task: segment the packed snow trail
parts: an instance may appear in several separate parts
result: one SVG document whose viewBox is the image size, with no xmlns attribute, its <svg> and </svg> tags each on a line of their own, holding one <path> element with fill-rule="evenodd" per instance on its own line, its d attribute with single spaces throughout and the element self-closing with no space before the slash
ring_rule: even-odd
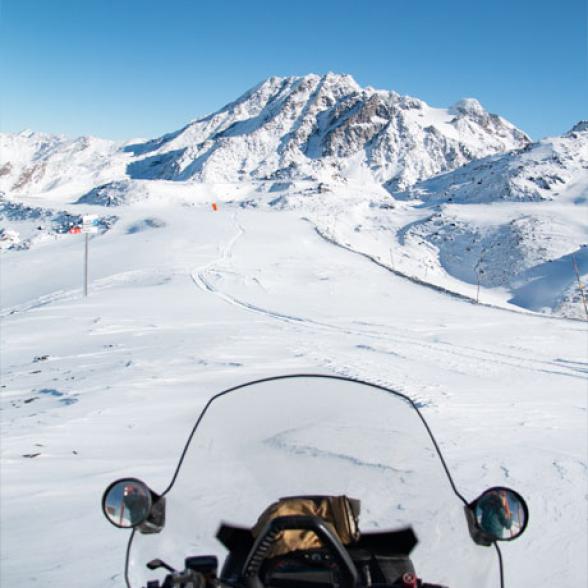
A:
<svg viewBox="0 0 588 588">
<path fill-rule="evenodd" d="M 241 301 L 230 295 L 221 291 L 213 286 L 206 276 L 207 273 L 214 268 L 220 269 L 231 257 L 233 247 L 245 232 L 243 228 L 236 219 L 236 215 L 232 217 L 237 229 L 236 233 L 225 246 L 220 243 L 220 257 L 212 260 L 191 273 L 192 279 L 198 288 L 206 292 L 210 293 L 232 305 L 248 311 L 260 314 L 264 316 L 290 322 L 306 322 L 304 319 L 272 312 Z"/>
</svg>

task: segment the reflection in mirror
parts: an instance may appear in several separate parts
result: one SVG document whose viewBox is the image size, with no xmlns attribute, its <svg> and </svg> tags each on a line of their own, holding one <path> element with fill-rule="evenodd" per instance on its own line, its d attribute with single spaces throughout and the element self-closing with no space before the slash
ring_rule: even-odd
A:
<svg viewBox="0 0 588 588">
<path fill-rule="evenodd" d="M 516 492 L 508 488 L 496 487 L 485 491 L 473 504 L 476 523 L 481 531 L 494 541 L 499 540 L 513 540 L 522 534 L 526 527 L 528 518 L 528 511 L 524 499 Z"/>
<path fill-rule="evenodd" d="M 112 524 L 121 528 L 130 528 L 138 526 L 146 520 L 149 515 L 151 509 L 152 503 L 151 493 L 148 487 L 142 481 L 135 479 L 129 478 L 116 481 L 107 488 L 103 498 L 103 510 L 105 515 Z"/>
</svg>

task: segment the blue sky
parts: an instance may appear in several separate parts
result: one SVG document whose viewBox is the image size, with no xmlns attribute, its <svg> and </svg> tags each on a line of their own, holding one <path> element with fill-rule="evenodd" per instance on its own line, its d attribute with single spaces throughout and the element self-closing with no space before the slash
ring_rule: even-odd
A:
<svg viewBox="0 0 588 588">
<path fill-rule="evenodd" d="M 588 117 L 587 42 L 587 9 L 585 0 L 426 0 L 303 0 L 215 0 L 0 0 L 0 70 L 2 86 L 0 97 L 0 127 L 2 131 L 36 130 L 74 135 L 89 134 L 109 138 L 153 137 L 174 129 L 229 102 L 266 77 L 328 72 L 349 73 L 360 83 L 419 97 L 434 106 L 447 106 L 464 96 L 476 96 L 489 111 L 501 114 L 535 138 L 565 132 L 579 119 Z"/>
</svg>

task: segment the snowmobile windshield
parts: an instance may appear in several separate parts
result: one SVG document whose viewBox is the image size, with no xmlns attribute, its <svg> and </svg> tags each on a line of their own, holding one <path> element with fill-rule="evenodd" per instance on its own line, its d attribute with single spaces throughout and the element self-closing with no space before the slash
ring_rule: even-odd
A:
<svg viewBox="0 0 588 588">
<path fill-rule="evenodd" d="M 185 557 L 196 555 L 217 555 L 221 564 L 228 553 L 215 537 L 221 522 L 252 528 L 265 508 L 282 497 L 308 495 L 345 495 L 362 501 L 358 527 L 363 533 L 412 527 L 419 541 L 410 555 L 418 577 L 429 583 L 455 588 L 500 588 L 499 557 L 495 548 L 478 545 L 471 539 L 464 510 L 464 500 L 457 494 L 429 430 L 417 408 L 407 397 L 377 386 L 328 376 L 291 376 L 247 384 L 219 395 L 207 409 L 189 440 L 172 484 L 166 492 L 166 518 L 164 528 L 157 534 L 132 534 L 126 575 L 132 588 L 144 587 L 148 580 L 163 579 L 166 570 L 149 570 L 145 563 L 158 558 L 177 569 L 183 569 Z"/>
</svg>

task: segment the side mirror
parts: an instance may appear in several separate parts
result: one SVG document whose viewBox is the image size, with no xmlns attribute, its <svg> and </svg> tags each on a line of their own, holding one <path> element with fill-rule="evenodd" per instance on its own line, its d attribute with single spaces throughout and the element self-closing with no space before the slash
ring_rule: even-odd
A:
<svg viewBox="0 0 588 588">
<path fill-rule="evenodd" d="M 528 508 L 522 496 L 514 490 L 504 487 L 493 487 L 484 492 L 466 507 L 466 513 L 472 537 L 476 543 L 483 545 L 489 545 L 496 541 L 510 541 L 516 539 L 525 531 L 528 521 Z"/>
<path fill-rule="evenodd" d="M 115 481 L 106 488 L 102 500 L 102 509 L 109 522 L 119 528 L 135 528 L 142 533 L 157 533 L 162 529 L 165 522 L 165 499 L 156 494 L 143 482 L 135 478 L 124 478 Z"/>
</svg>

